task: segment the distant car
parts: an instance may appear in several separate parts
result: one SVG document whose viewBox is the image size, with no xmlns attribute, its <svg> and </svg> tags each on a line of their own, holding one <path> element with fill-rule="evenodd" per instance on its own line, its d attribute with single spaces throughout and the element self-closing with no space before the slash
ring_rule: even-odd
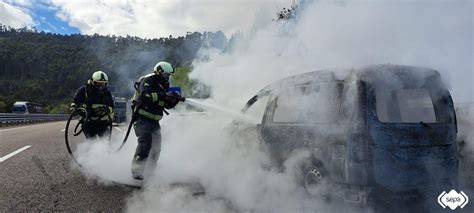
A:
<svg viewBox="0 0 474 213">
<path fill-rule="evenodd" d="M 114 100 L 114 104 L 115 106 L 114 111 L 114 115 L 113 122 L 118 123 L 126 122 L 127 118 L 127 98 L 117 97 Z"/>
<path fill-rule="evenodd" d="M 343 191 L 338 196 L 348 202 L 360 204 L 366 204 L 383 200 L 419 198 L 425 193 L 433 192 L 435 197 L 426 197 L 436 201 L 436 196 L 443 191 L 457 188 L 458 163 L 456 137 L 457 133 L 457 123 L 452 99 L 448 90 L 442 82 L 440 75 L 437 71 L 425 68 L 386 64 L 388 65 L 371 65 L 355 69 L 325 70 L 307 73 L 286 78 L 267 86 L 250 99 L 242 111 L 259 122 L 255 125 L 248 124 L 244 129 L 255 128 L 260 138 L 261 149 L 269 153 L 276 166 L 283 167 L 283 163 L 296 151 L 305 150 L 310 152 L 311 156 L 299 165 L 299 180 L 309 193 L 315 195 L 322 192 L 314 189 L 324 181 L 332 184 Z"/>
<path fill-rule="evenodd" d="M 11 110 L 12 113 L 24 114 L 41 113 L 43 112 L 43 108 L 41 104 L 31 102 L 23 101 L 17 101 L 19 102 L 15 102 L 12 107 Z"/>
</svg>

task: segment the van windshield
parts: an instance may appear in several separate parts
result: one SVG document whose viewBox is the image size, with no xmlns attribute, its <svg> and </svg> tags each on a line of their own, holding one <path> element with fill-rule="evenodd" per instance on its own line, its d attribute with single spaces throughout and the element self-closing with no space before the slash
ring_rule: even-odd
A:
<svg viewBox="0 0 474 213">
<path fill-rule="evenodd" d="M 280 123 L 321 123 L 330 124 L 334 123 L 338 120 L 339 110 L 341 104 L 343 84 L 338 82 L 318 82 L 314 84 L 297 86 L 296 86 L 287 90 L 277 97 L 273 117 L 273 122 Z"/>
<path fill-rule="evenodd" d="M 446 122 L 446 116 L 442 114 L 436 115 L 436 109 L 437 105 L 442 105 L 441 101 L 433 100 L 429 90 L 425 88 L 405 89 L 398 89 L 392 90 L 379 88 L 376 92 L 376 111 L 379 121 L 391 123 L 418 123 L 422 122 L 427 123 L 431 123 Z"/>
</svg>

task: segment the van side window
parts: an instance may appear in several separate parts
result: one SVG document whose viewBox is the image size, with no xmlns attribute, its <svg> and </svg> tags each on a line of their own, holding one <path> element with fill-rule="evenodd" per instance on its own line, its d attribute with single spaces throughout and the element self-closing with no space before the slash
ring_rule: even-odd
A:
<svg viewBox="0 0 474 213">
<path fill-rule="evenodd" d="M 437 119 L 436 118 L 435 109 L 429 92 L 426 88 L 391 90 L 381 90 L 380 87 L 376 93 L 376 110 L 378 119 L 382 122 L 403 123 L 417 123 L 421 122 L 430 123 L 435 123 Z"/>
<path fill-rule="evenodd" d="M 273 117 L 273 122 L 278 123 L 317 123 L 330 124 L 335 123 L 338 121 L 341 104 L 343 87 L 344 87 L 343 83 L 335 82 L 318 82 L 314 84 L 296 86 L 287 90 L 278 96 L 275 105 Z"/>
<path fill-rule="evenodd" d="M 252 104 L 247 110 L 246 108 L 245 114 L 251 117 L 257 121 L 261 122 L 263 118 L 267 104 L 269 100 L 270 95 L 266 95 L 262 97 L 259 97 L 257 101 Z"/>
</svg>

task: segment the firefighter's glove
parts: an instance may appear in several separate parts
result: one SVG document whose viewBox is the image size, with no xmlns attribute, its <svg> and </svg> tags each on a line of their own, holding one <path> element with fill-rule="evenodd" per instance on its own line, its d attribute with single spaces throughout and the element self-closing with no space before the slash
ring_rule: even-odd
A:
<svg viewBox="0 0 474 213">
<path fill-rule="evenodd" d="M 100 106 L 94 109 L 94 113 L 98 115 L 104 115 L 108 113 L 109 113 L 109 109 L 105 106 Z"/>
<path fill-rule="evenodd" d="M 111 109 L 107 106 L 104 107 L 104 112 L 107 114 L 111 114 L 112 113 Z"/>
<path fill-rule="evenodd" d="M 71 103 L 69 110 L 70 112 L 74 112 L 77 108 L 77 105 L 75 103 Z"/>
<path fill-rule="evenodd" d="M 174 108 L 182 98 L 179 94 L 172 92 L 174 93 L 166 93 L 165 104 L 165 108 L 168 109 Z"/>
<path fill-rule="evenodd" d="M 179 101 L 184 101 L 184 97 L 182 97 L 177 93 L 173 93 L 175 92 L 171 93 L 171 95 L 173 98 L 173 102 L 175 102 L 175 106 Z"/>
</svg>

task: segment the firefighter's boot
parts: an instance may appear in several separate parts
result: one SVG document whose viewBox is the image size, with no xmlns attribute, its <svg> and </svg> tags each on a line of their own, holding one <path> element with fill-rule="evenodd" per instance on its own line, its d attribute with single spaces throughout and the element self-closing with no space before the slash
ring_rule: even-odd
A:
<svg viewBox="0 0 474 213">
<path fill-rule="evenodd" d="M 146 158 L 141 157 L 138 155 L 136 155 L 133 160 L 132 162 L 131 173 L 132 171 L 132 176 L 134 179 L 143 180 L 143 173 L 145 168 Z"/>
</svg>

